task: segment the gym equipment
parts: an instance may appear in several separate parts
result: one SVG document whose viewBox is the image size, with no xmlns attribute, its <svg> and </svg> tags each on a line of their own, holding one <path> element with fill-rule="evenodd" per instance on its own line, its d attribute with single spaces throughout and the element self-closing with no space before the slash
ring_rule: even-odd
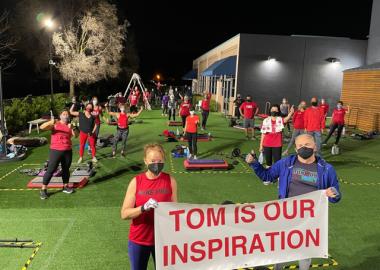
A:
<svg viewBox="0 0 380 270">
<path fill-rule="evenodd" d="M 22 240 L 15 238 L 17 239 L 7 240 L 0 240 L 0 249 L 1 247 L 8 248 L 35 248 L 39 246 L 37 242 L 36 244 L 33 240 Z"/>
<path fill-rule="evenodd" d="M 47 138 L 43 137 L 11 137 L 13 138 L 9 138 L 7 141 L 8 144 L 20 145 L 28 147 L 36 147 L 41 146 L 47 144 L 48 141 Z"/>
<path fill-rule="evenodd" d="M 83 187 L 87 184 L 89 180 L 87 176 L 71 176 L 69 180 L 68 186 L 72 188 L 79 188 Z M 29 181 L 28 185 L 27 183 L 27 188 L 41 188 L 43 184 L 43 178 L 41 177 L 36 177 Z M 48 186 L 48 188 L 63 188 L 63 184 L 62 179 L 61 177 L 52 177 L 52 178 Z"/>
<path fill-rule="evenodd" d="M 90 161 L 85 164 L 81 164 L 72 172 L 72 176 L 83 176 L 90 177 L 94 175 L 95 173 L 95 171 L 93 167 L 93 163 Z"/>
<path fill-rule="evenodd" d="M 173 157 L 175 158 L 179 158 L 186 157 L 186 151 L 187 147 L 182 145 L 176 145 L 174 149 L 171 152 Z"/>
<path fill-rule="evenodd" d="M 61 168 L 57 168 L 57 170 L 53 173 L 53 177 L 60 177 L 62 176 L 62 172 Z M 44 176 L 47 170 L 48 169 L 42 169 L 37 175 L 37 176 L 42 177 Z"/>
<path fill-rule="evenodd" d="M 210 136 L 207 134 L 197 134 L 197 140 L 198 142 L 202 142 L 211 141 L 212 140 L 212 136 Z M 180 136 L 179 138 L 181 141 L 188 142 L 188 140 L 186 136 Z"/>
<path fill-rule="evenodd" d="M 216 159 L 205 159 L 189 160 L 185 159 L 187 160 L 184 160 L 184 166 L 186 170 L 193 170 L 212 169 L 227 170 L 229 167 L 228 163 L 224 160 Z"/>
<path fill-rule="evenodd" d="M 103 148 L 112 145 L 114 141 L 114 135 L 110 134 L 106 134 L 98 138 L 96 143 L 96 147 L 101 148 Z"/>
<path fill-rule="evenodd" d="M 0 147 L 0 163 L 4 163 L 12 161 L 19 161 L 25 159 L 27 155 L 27 148 L 24 146 L 20 145 L 6 144 L 6 155 L 4 155 L 3 146 L 3 144 L 1 144 Z"/>
<path fill-rule="evenodd" d="M 141 92 L 142 91 L 144 97 L 145 95 L 145 89 L 146 89 L 142 81 L 140 76 L 136 73 L 133 73 L 132 77 L 131 78 L 124 94 L 124 97 L 128 97 L 128 94 L 130 90 L 130 87 L 134 88 L 136 85 L 137 83 L 140 87 Z M 149 110 L 151 110 L 151 106 L 149 103 L 149 101 L 144 99 L 144 101 L 146 104 L 146 108 Z"/>
<path fill-rule="evenodd" d="M 339 155 L 340 151 L 340 147 L 339 149 L 338 145 L 333 145 L 331 149 L 331 154 L 334 155 Z"/>
<path fill-rule="evenodd" d="M 168 126 L 182 126 L 182 121 L 168 121 Z"/>
</svg>

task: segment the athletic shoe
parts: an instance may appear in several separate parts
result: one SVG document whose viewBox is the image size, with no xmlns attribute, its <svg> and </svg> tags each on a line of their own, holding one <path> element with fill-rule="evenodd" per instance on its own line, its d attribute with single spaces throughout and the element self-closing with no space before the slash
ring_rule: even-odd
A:
<svg viewBox="0 0 380 270">
<path fill-rule="evenodd" d="M 80 157 L 77 162 L 78 164 L 82 163 L 82 157 Z"/>
<path fill-rule="evenodd" d="M 327 146 L 327 143 L 322 143 L 322 146 Z"/>
<path fill-rule="evenodd" d="M 205 130 L 202 126 L 201 130 L 204 131 Z"/>
<path fill-rule="evenodd" d="M 92 160 L 93 163 L 97 163 L 98 161 L 96 157 L 93 157 Z"/>
<path fill-rule="evenodd" d="M 255 141 L 256 139 L 256 137 L 250 137 L 252 138 L 250 139 Z"/>
<path fill-rule="evenodd" d="M 126 156 L 124 152 L 122 150 L 121 155 L 123 157 L 125 157 Z"/>
<path fill-rule="evenodd" d="M 272 183 L 269 181 L 264 181 L 263 184 L 266 185 L 270 185 Z"/>
<path fill-rule="evenodd" d="M 40 199 L 44 200 L 49 198 L 47 197 L 49 197 L 46 189 L 41 189 L 40 192 Z"/>
<path fill-rule="evenodd" d="M 193 158 L 195 160 L 197 160 L 197 156 L 195 154 Z"/>
<path fill-rule="evenodd" d="M 187 159 L 189 160 L 193 159 L 193 156 L 190 154 Z"/>
<path fill-rule="evenodd" d="M 66 186 L 62 189 L 62 191 L 63 193 L 70 194 L 74 192 L 74 189 L 70 187 Z"/>
<path fill-rule="evenodd" d="M 113 151 L 111 157 L 114 158 L 116 158 L 116 153 L 114 152 Z"/>
</svg>

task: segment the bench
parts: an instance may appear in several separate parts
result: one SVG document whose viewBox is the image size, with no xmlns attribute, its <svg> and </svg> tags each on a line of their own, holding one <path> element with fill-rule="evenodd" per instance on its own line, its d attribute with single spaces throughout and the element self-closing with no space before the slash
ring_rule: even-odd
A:
<svg viewBox="0 0 380 270">
<path fill-rule="evenodd" d="M 33 124 L 34 125 L 36 125 L 37 131 L 39 135 L 39 125 L 49 121 L 50 120 L 40 118 L 40 119 L 33 120 L 28 122 L 29 124 L 29 135 L 31 132 Z"/>
</svg>

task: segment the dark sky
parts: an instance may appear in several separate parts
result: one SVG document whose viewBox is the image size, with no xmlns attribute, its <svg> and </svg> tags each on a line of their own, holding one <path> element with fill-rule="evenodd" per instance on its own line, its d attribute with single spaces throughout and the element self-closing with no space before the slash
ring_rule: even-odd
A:
<svg viewBox="0 0 380 270">
<path fill-rule="evenodd" d="M 127 17 L 135 31 L 141 63 L 140 67 L 143 76 L 153 76 L 154 72 L 162 72 L 165 77 L 172 77 L 179 78 L 192 67 L 192 60 L 233 36 L 239 33 L 273 34 L 284 35 L 298 34 L 311 35 L 340 36 L 366 40 L 369 31 L 372 1 L 367 0 L 353 1 L 256 1 L 250 0 L 216 1 L 199 0 L 185 1 L 162 0 L 158 1 L 130 0 L 129 1 L 118 1 L 125 10 Z"/>
<path fill-rule="evenodd" d="M 349 37 L 359 39 L 365 39 L 369 33 L 372 0 L 350 1 L 274 1 L 244 0 L 224 1 L 194 0 L 190 1 L 172 0 L 109 0 L 117 4 L 121 16 L 127 17 L 131 24 L 131 29 L 136 35 L 136 45 L 140 60 L 140 73 L 145 81 L 151 79 L 157 71 L 161 73 L 166 80 L 176 79 L 178 83 L 183 75 L 192 68 L 192 60 L 233 36 L 239 33 L 271 34 L 284 35 L 299 34 Z M 14 96 L 22 96 L 31 93 L 35 95 L 49 92 L 48 78 L 36 75 L 33 71 L 32 66 L 19 52 L 18 57 L 18 66 L 12 70 L 4 82 L 6 87 L 5 95 L 9 97 Z M 0 0 L 0 10 L 5 8 L 11 10 L 19 0 Z M 118 78 L 117 87 L 124 87 L 128 78 Z M 113 86 L 106 85 L 114 82 L 103 82 L 103 86 L 113 89 Z M 62 84 L 61 89 L 68 87 Z"/>
</svg>

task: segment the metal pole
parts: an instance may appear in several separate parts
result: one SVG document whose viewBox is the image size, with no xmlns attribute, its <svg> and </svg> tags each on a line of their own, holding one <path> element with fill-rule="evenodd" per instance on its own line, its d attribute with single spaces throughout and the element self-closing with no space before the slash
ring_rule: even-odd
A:
<svg viewBox="0 0 380 270">
<path fill-rule="evenodd" d="M 53 63 L 52 56 L 52 33 L 49 39 L 49 60 L 50 78 L 50 85 L 51 95 L 50 100 L 51 106 L 51 110 L 53 110 L 53 96 L 54 92 L 53 85 L 53 71 L 52 67 Z"/>
<path fill-rule="evenodd" d="M 1 131 L 3 136 L 1 141 L 2 149 L 0 156 L 5 157 L 6 155 L 6 140 L 5 121 L 4 108 L 3 97 L 2 78 L 2 68 L 0 65 L 0 100 L 1 118 L 1 127 L 0 125 Z"/>
</svg>

